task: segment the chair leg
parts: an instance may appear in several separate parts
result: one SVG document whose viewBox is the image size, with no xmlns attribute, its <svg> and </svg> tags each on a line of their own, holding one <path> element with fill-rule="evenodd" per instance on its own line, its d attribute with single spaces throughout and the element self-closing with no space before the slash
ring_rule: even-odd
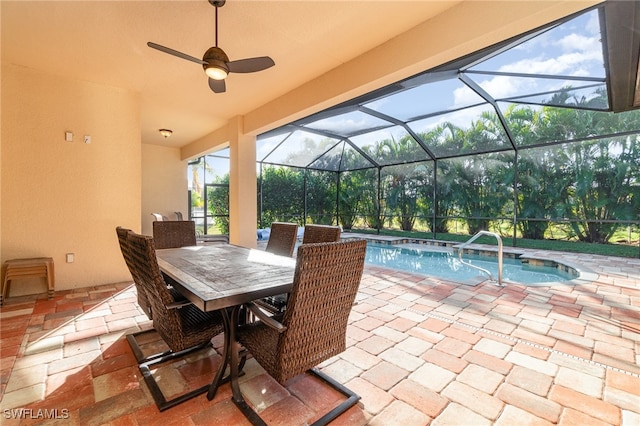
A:
<svg viewBox="0 0 640 426">
<path fill-rule="evenodd" d="M 325 426 L 334 420 L 353 406 L 360 400 L 360 396 L 325 374 L 314 368 L 308 371 L 347 397 L 347 399 L 314 422 L 309 426 Z M 236 388 L 232 380 L 233 395 L 232 399 L 234 403 L 242 412 L 245 417 L 255 426 L 266 426 L 266 423 L 260 417 L 248 404 L 244 399 L 236 382 Z"/>
<path fill-rule="evenodd" d="M 252 425 L 259 426 L 266 426 L 266 424 L 254 410 L 245 401 L 241 392 L 238 380 L 238 369 L 242 369 L 246 355 L 246 350 L 240 351 L 240 344 L 236 341 L 235 332 L 235 328 L 231 326 L 229 335 L 230 351 L 230 372 L 232 392 L 232 401 L 242 412 Z M 308 370 L 308 371 L 348 398 L 316 421 L 310 426 L 325 426 L 354 405 L 359 401 L 360 397 L 355 393 L 346 387 L 315 368 Z M 238 317 L 238 310 L 237 308 L 232 312 L 231 323 L 237 323 Z M 238 360 L 238 356 L 242 356 L 242 361 Z"/>
<path fill-rule="evenodd" d="M 146 356 L 144 354 L 140 346 L 137 341 L 137 337 L 142 335 L 154 333 L 157 331 L 153 328 L 151 329 L 129 334 L 126 336 L 128 344 L 130 346 L 138 364 L 141 364 L 145 362 L 171 354 L 172 352 L 171 350 Z"/>
<path fill-rule="evenodd" d="M 130 334 L 126 336 L 129 344 L 138 363 L 140 370 L 153 398 L 160 412 L 165 410 L 204 393 L 209 389 L 209 385 L 203 386 L 170 400 L 166 399 L 151 372 L 151 367 L 186 355 L 204 348 L 210 345 L 210 341 L 178 352 L 174 352 L 170 350 L 163 352 L 145 356 L 141 348 L 136 339 L 137 336 L 154 332 L 154 328 Z"/>
<path fill-rule="evenodd" d="M 169 361 L 170 360 L 181 357 L 201 349 L 207 345 L 200 345 L 178 352 L 174 352 L 166 356 L 154 359 L 150 361 L 140 364 L 139 368 L 154 400 L 160 412 L 173 407 L 179 404 L 206 392 L 209 388 L 209 385 L 205 385 L 167 401 L 151 372 L 151 366 Z"/>
<path fill-rule="evenodd" d="M 323 381 L 347 397 L 348 398 L 339 405 L 312 424 L 312 426 L 321 426 L 326 425 L 353 406 L 360 400 L 360 396 L 355 393 L 343 385 L 324 373 L 323 373 L 315 368 L 311 368 L 310 372 Z"/>
</svg>

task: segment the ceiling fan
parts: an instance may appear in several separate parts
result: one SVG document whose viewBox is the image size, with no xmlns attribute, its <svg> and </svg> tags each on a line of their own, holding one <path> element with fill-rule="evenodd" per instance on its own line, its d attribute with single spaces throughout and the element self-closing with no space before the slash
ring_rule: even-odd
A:
<svg viewBox="0 0 640 426">
<path fill-rule="evenodd" d="M 243 59 L 234 61 L 230 61 L 227 55 L 222 49 L 218 47 L 218 9 L 224 5 L 227 0 L 208 0 L 211 5 L 215 7 L 215 46 L 208 49 L 204 54 L 202 59 L 197 58 L 164 46 L 151 42 L 146 43 L 148 46 L 158 50 L 202 65 L 205 72 L 208 77 L 209 86 L 214 93 L 222 93 L 226 91 L 225 79 L 229 73 L 250 73 L 264 70 L 275 65 L 274 61 L 270 57 L 266 56 Z"/>
</svg>

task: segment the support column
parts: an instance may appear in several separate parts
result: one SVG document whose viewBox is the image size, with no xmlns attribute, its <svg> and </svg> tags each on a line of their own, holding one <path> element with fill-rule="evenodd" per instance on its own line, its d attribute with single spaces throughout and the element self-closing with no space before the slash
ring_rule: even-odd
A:
<svg viewBox="0 0 640 426">
<path fill-rule="evenodd" d="M 236 117 L 228 123 L 230 151 L 229 213 L 230 227 L 229 232 L 230 243 L 255 249 L 257 241 L 256 231 L 257 221 L 257 187 L 256 164 L 256 136 L 243 134 L 243 122 L 242 117 Z"/>
</svg>

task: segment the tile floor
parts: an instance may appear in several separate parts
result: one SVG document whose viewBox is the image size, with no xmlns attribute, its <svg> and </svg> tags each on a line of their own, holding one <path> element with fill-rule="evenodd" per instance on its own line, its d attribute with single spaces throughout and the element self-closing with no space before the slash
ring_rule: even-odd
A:
<svg viewBox="0 0 640 426">
<path fill-rule="evenodd" d="M 574 286 L 528 287 L 509 285 L 501 288 L 487 282 L 474 287 L 368 266 L 349 323 L 346 351 L 321 365 L 321 369 L 362 396 L 360 403 L 332 423 L 338 425 L 523 425 L 527 424 L 598 425 L 640 425 L 640 260 L 556 253 L 535 252 L 537 256 L 558 258 L 593 271 L 595 280 Z M 45 297 L 9 297 L 0 311 L 0 424 L 5 425 L 55 424 L 76 425 L 212 425 L 248 423 L 230 400 L 230 385 L 223 385 L 212 402 L 203 395 L 160 414 L 145 386 L 125 337 L 126 333 L 152 326 L 136 304 L 135 288 L 130 282 L 58 292 L 52 301 Z M 270 425 L 304 425 L 338 402 L 341 397 L 305 374 L 289 381 L 283 389 L 254 362 L 248 362 L 241 386 L 246 398 Z M 215 338 L 214 348 L 155 371 L 167 394 L 179 393 L 210 381 L 220 361 L 220 338 Z"/>
</svg>

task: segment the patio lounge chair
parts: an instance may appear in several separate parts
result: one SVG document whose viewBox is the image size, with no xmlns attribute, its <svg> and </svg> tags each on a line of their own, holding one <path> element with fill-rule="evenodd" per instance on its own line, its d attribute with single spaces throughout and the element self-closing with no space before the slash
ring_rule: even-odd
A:
<svg viewBox="0 0 640 426">
<path fill-rule="evenodd" d="M 151 213 L 152 217 L 153 215 L 155 219 L 157 221 L 168 221 L 168 217 L 157 213 Z"/>
</svg>

